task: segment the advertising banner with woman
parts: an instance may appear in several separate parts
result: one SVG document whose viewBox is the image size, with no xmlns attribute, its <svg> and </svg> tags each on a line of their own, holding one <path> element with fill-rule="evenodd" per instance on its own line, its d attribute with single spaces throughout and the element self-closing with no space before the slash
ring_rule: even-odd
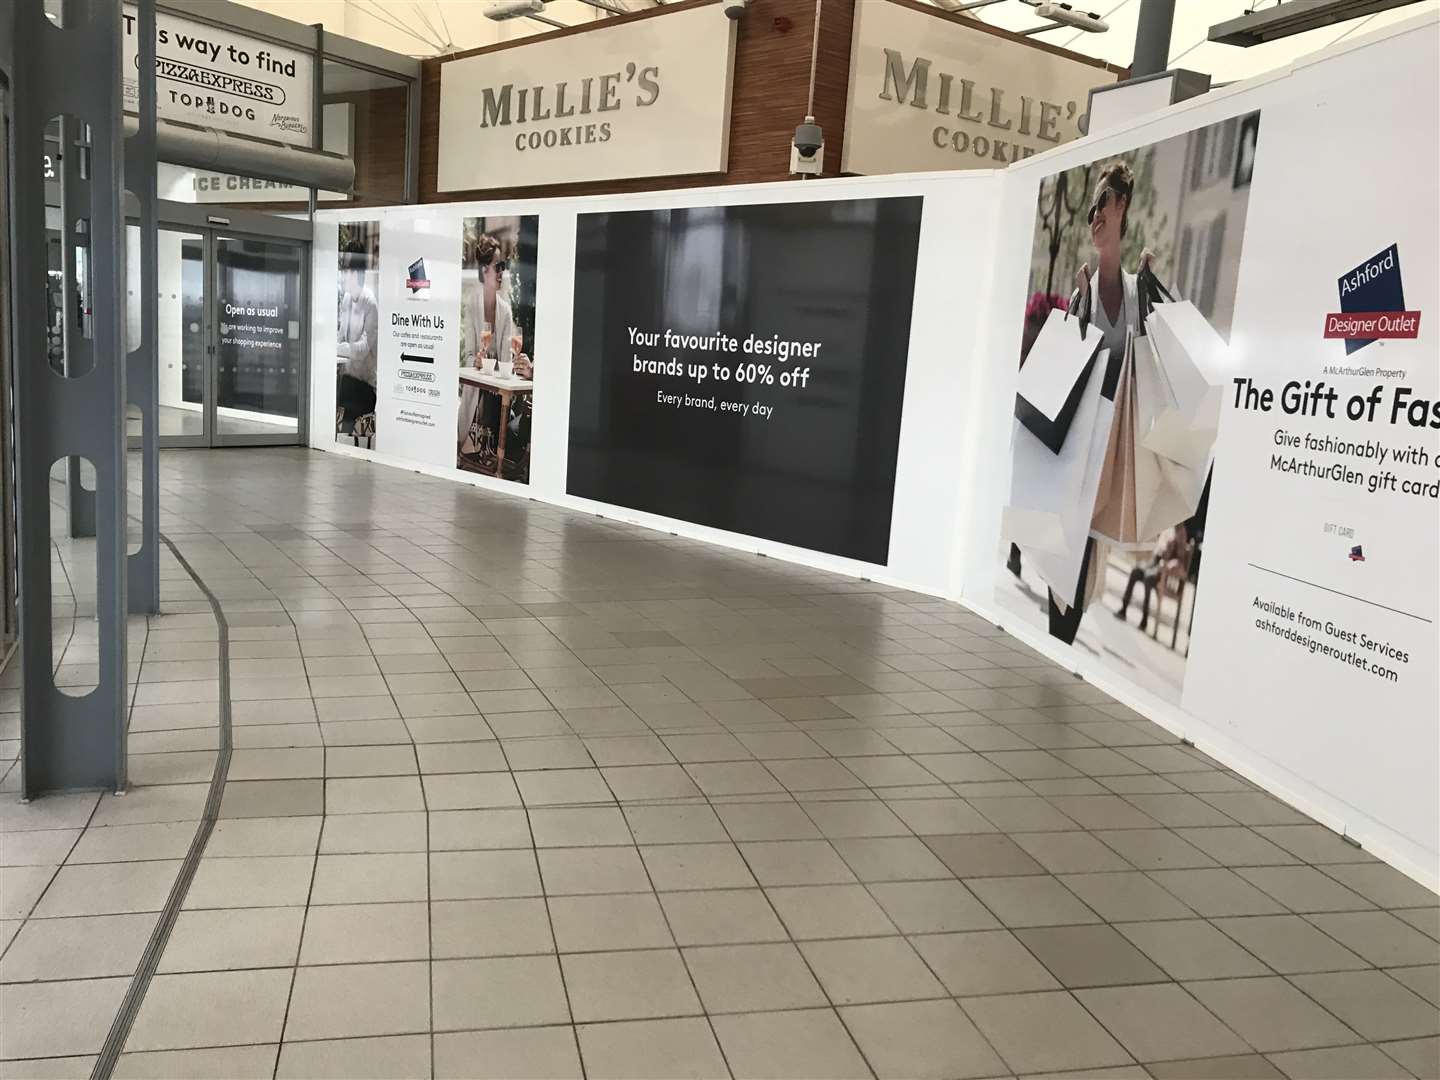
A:
<svg viewBox="0 0 1440 1080">
<path fill-rule="evenodd" d="M 534 380 L 533 351 L 539 216 L 465 217 L 463 227 L 458 406 L 456 417 L 456 467 L 460 470 L 528 484 L 529 480 Z"/>
<path fill-rule="evenodd" d="M 1220 355 L 1230 334 L 1260 114 L 1255 112 L 1059 172 L 1041 181 L 1031 253 L 1017 391 L 1011 493 L 1004 512 L 1004 564 L 996 600 L 1067 644 L 1119 659 L 1138 685 L 1179 704 L 1199 581 L 1221 379 Z"/>
<path fill-rule="evenodd" d="M 1440 303 L 1440 151 L 1433 127 L 1420 133 L 1406 119 L 1411 102 L 1436 96 L 1435 25 L 1357 42 L 1243 93 L 1159 116 L 1140 128 L 1166 134 L 1160 141 L 1106 139 L 1108 153 L 1065 154 L 1038 178 L 1024 295 L 1008 294 L 1021 363 L 1009 400 L 1011 469 L 990 566 L 971 570 L 974 598 L 1010 628 L 1019 621 L 1042 633 L 1043 651 L 1432 886 L 1440 879 L 1440 724 L 1440 638 L 1440 376 L 1430 310 Z M 1013 174 L 1035 186 L 1038 164 Z M 1182 128 L 1186 110 L 1212 121 Z M 1018 259 L 1002 275 L 1019 284 Z"/>
<path fill-rule="evenodd" d="M 378 220 L 340 222 L 338 226 L 336 364 L 336 441 L 373 449 L 376 430 L 375 420 L 379 329 L 379 256 L 380 224 Z"/>
</svg>

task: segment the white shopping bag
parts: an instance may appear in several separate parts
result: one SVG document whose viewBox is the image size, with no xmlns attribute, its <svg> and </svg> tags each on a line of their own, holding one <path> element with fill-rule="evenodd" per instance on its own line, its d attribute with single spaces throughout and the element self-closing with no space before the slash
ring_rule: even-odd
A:
<svg viewBox="0 0 1440 1080">
<path fill-rule="evenodd" d="M 1128 333 L 1126 355 L 1116 380 L 1113 424 L 1105 450 L 1098 488 L 1091 535 L 1126 550 L 1149 551 L 1161 531 L 1194 515 L 1203 483 L 1203 475 L 1144 446 L 1141 437 L 1157 415 L 1174 406 L 1175 396 L 1147 338 Z"/>
<path fill-rule="evenodd" d="M 1109 352 L 1101 350 L 1083 387 L 1069 431 L 1058 455 L 1020 421 L 1014 424 L 1011 495 L 1002 517 L 1003 536 L 1023 549 L 1028 562 L 1059 599 L 1068 605 L 1074 604 L 1107 442 L 1114 417 L 1114 403 L 1103 398 L 1100 391 Z"/>
<path fill-rule="evenodd" d="M 1188 300 L 1156 304 L 1146 320 L 1146 329 L 1165 388 L 1158 396 L 1161 407 L 1141 436 L 1141 445 L 1199 473 L 1206 470 L 1218 428 L 1226 369 L 1227 344 Z"/>
<path fill-rule="evenodd" d="M 1051 309 L 1043 327 L 1031 347 L 1017 379 L 1016 418 L 1055 454 L 1060 453 L 1079 406 L 1080 399 L 1097 352 L 1101 347 L 1101 333 L 1091 324 L 1081 333 L 1081 320 L 1060 309 Z"/>
</svg>

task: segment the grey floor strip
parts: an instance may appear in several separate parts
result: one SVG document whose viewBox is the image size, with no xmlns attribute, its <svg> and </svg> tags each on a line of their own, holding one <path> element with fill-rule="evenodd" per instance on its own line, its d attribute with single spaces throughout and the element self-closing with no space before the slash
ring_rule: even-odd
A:
<svg viewBox="0 0 1440 1080">
<path fill-rule="evenodd" d="M 217 598 L 169 538 L 161 534 L 160 538 L 203 593 L 210 604 L 218 626 L 219 676 L 219 742 L 216 762 L 201 820 L 134 975 L 91 1073 L 91 1080 L 109 1080 L 127 1040 L 174 926 L 216 822 L 232 755 L 232 729 L 228 624 Z"/>
</svg>

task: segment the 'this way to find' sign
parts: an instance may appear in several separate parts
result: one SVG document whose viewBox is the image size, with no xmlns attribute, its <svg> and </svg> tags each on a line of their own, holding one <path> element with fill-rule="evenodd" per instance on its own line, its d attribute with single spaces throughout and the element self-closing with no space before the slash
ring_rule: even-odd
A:
<svg viewBox="0 0 1440 1080">
<path fill-rule="evenodd" d="M 222 27 L 186 19 L 158 11 L 156 35 L 156 106 L 158 118 L 185 122 L 301 146 L 313 146 L 313 59 L 310 54 L 244 35 Z M 127 111 L 138 110 L 138 11 L 127 3 L 123 9 L 124 39 L 124 98 Z"/>
</svg>

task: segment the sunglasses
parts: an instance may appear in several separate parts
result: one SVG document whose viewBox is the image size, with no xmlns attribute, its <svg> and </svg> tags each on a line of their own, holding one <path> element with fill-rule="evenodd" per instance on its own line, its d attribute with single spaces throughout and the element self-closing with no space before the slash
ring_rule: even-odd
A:
<svg viewBox="0 0 1440 1080">
<path fill-rule="evenodd" d="M 1096 214 L 1104 210 L 1109 204 L 1112 196 L 1119 196 L 1112 188 L 1106 187 L 1101 193 L 1089 209 L 1087 215 L 1087 224 L 1093 224 Z"/>
</svg>

